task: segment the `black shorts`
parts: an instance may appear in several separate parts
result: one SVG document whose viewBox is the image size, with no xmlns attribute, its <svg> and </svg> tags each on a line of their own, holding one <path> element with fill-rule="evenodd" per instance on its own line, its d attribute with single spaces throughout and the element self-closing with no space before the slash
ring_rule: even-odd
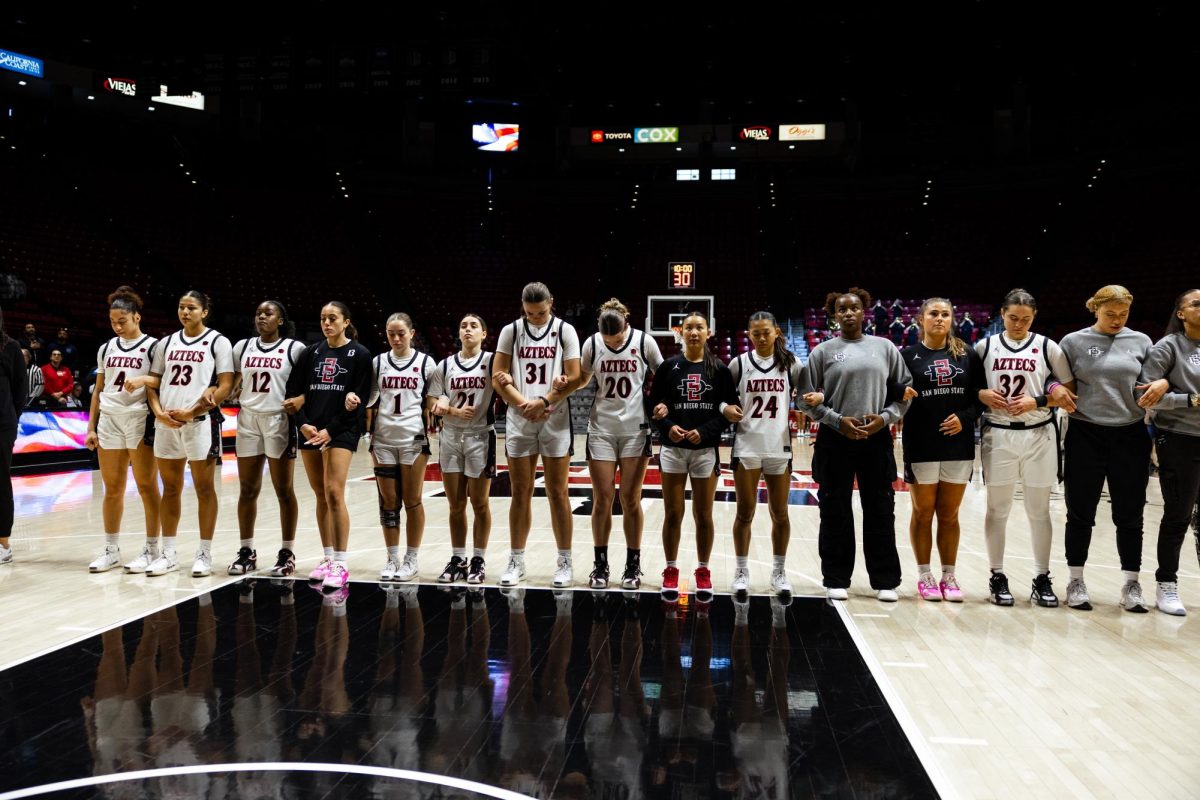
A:
<svg viewBox="0 0 1200 800">
<path fill-rule="evenodd" d="M 344 431 L 331 437 L 330 443 L 324 447 L 328 448 L 338 448 L 356 452 L 361 437 L 357 431 Z M 298 449 L 302 451 L 316 451 L 322 449 L 320 446 L 309 445 L 301 438 L 298 444 Z"/>
</svg>

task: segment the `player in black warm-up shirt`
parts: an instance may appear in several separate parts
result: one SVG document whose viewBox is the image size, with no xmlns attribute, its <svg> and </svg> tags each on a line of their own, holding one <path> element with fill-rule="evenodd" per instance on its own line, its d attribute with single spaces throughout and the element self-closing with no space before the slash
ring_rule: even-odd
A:
<svg viewBox="0 0 1200 800">
<path fill-rule="evenodd" d="M 660 433 L 661 446 L 659 458 L 664 502 L 663 543 L 667 561 L 661 591 L 669 601 L 678 597 L 678 554 L 687 478 L 691 476 L 693 516 L 696 526 L 698 564 L 695 574 L 696 600 L 708 603 L 712 598 L 711 574 L 708 565 L 713 543 L 712 509 L 720 463 L 718 450 L 721 434 L 729 423 L 719 409 L 720 404 L 736 405 L 738 401 L 729 369 L 708 350 L 706 343 L 710 335 L 706 316 L 693 312 L 683 321 L 684 352 L 663 362 L 658 369 L 647 400 Z"/>
<path fill-rule="evenodd" d="M 958 510 L 971 475 L 975 453 L 974 432 L 977 417 L 984 407 L 978 402 L 978 391 L 987 387 L 982 362 L 974 350 L 953 334 L 953 309 L 949 300 L 932 297 L 924 302 L 918 316 L 922 337 L 920 342 L 901 351 L 912 378 L 911 403 L 904 418 L 903 441 L 906 481 L 910 486 L 911 512 L 910 537 L 918 568 L 918 592 L 924 600 L 962 602 L 962 594 L 955 577 L 955 565 L 960 533 Z M 937 546 L 942 565 L 941 581 L 936 581 L 930 567 L 934 516 L 937 520 Z"/>
<path fill-rule="evenodd" d="M 326 590 L 337 591 L 346 585 L 348 577 L 345 561 L 350 528 L 348 511 L 344 498 L 348 469 L 364 428 L 364 398 L 369 398 L 373 376 L 371 352 L 356 339 L 348 307 L 337 301 L 331 301 L 322 308 L 320 322 L 326 340 L 309 347 L 299 358 L 289 377 L 284 408 L 294 416 L 300 430 L 300 450 L 308 479 L 316 497 L 317 521 L 324 552 L 323 560 L 309 575 L 309 581 L 321 582 Z"/>
</svg>

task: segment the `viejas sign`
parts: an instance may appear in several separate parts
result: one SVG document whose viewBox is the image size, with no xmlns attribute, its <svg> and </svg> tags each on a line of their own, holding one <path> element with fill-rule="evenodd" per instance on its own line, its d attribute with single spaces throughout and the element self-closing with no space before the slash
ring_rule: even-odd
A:
<svg viewBox="0 0 1200 800">
<path fill-rule="evenodd" d="M 744 141 L 771 141 L 773 132 L 770 126 L 761 125 L 759 126 L 751 126 L 743 127 L 739 133 L 739 138 Z"/>
<path fill-rule="evenodd" d="M 114 77 L 105 77 L 101 83 L 102 89 L 111 93 L 120 94 L 131 97 L 136 96 L 137 90 L 136 81 L 130 79 Z"/>
</svg>

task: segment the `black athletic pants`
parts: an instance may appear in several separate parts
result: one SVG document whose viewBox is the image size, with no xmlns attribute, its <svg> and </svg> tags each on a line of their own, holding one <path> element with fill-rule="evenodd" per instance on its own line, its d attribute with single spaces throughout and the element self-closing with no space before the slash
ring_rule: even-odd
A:
<svg viewBox="0 0 1200 800">
<path fill-rule="evenodd" d="M 894 589 L 900 584 L 901 570 L 895 539 L 893 483 L 897 476 L 892 438 L 887 427 L 865 440 L 852 440 L 823 424 L 819 429 L 813 460 L 813 478 L 819 485 L 818 495 L 820 512 L 819 547 L 824 585 L 828 588 L 849 588 L 856 552 L 852 498 L 855 479 L 857 479 L 863 516 L 863 548 L 871 586 L 875 589 Z"/>
<path fill-rule="evenodd" d="M 1152 442 L 1145 424 L 1140 421 L 1127 426 L 1104 426 L 1072 418 L 1068 423 L 1065 446 L 1065 496 L 1067 511 L 1065 543 L 1067 565 L 1075 567 L 1083 567 L 1087 560 L 1098 503 L 1106 478 L 1109 486 L 1112 519 L 1116 529 L 1117 549 L 1122 570 L 1135 572 L 1141 569 L 1143 530 L 1143 517 L 1149 473 L 1149 461 Z"/>
<path fill-rule="evenodd" d="M 0 537 L 7 537 L 11 535 L 14 522 L 14 498 L 11 477 L 11 471 L 13 451 L 17 435 L 17 430 L 13 429 L 0 431 Z"/>
<path fill-rule="evenodd" d="M 1164 505 L 1158 539 L 1158 567 L 1155 578 L 1160 582 L 1176 582 L 1180 552 L 1200 491 L 1200 437 L 1161 431 L 1155 441 L 1158 455 L 1160 484 Z"/>
</svg>

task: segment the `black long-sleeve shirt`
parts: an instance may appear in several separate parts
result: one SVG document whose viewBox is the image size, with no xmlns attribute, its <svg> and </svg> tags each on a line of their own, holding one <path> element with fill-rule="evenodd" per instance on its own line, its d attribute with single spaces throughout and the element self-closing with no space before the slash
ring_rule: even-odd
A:
<svg viewBox="0 0 1200 800">
<path fill-rule="evenodd" d="M 28 386 L 28 377 L 20 344 L 16 340 L 10 339 L 0 351 L 0 430 L 14 431 L 18 429 L 19 418 L 26 401 Z"/>
<path fill-rule="evenodd" d="M 669 409 L 667 417 L 655 423 L 659 430 L 662 445 L 687 449 L 703 449 L 718 445 L 722 433 L 729 424 L 719 410 L 720 403 L 736 404 L 738 400 L 729 368 L 721 362 L 711 380 L 707 375 L 703 362 L 690 362 L 681 354 L 665 360 L 657 369 L 647 400 L 650 411 L 659 403 L 665 403 Z M 685 430 L 699 430 L 701 443 L 693 444 L 685 439 L 678 442 L 671 441 L 669 430 L 676 425 Z"/>
<path fill-rule="evenodd" d="M 978 400 L 978 391 L 988 387 L 982 361 L 973 349 L 968 346 L 963 356 L 955 358 L 946 347 L 935 351 L 920 343 L 902 350 L 901 355 L 912 377 L 912 385 L 919 395 L 912 400 L 905 415 L 902 437 L 905 462 L 910 463 L 974 460 L 974 431 L 976 420 L 984 408 Z M 942 422 L 952 414 L 958 415 L 963 429 L 956 435 L 945 435 L 939 428 Z"/>
<path fill-rule="evenodd" d="M 306 348 L 297 361 L 287 382 L 286 397 L 305 396 L 304 407 L 293 416 L 297 425 L 311 424 L 319 430 L 325 429 L 332 437 L 348 430 L 360 435 L 364 429 L 366 403 L 370 396 L 373 378 L 372 355 L 366 347 L 355 340 L 335 349 L 323 341 Z M 350 392 L 356 393 L 362 401 L 355 411 L 347 411 L 344 404 L 346 396 Z"/>
</svg>

